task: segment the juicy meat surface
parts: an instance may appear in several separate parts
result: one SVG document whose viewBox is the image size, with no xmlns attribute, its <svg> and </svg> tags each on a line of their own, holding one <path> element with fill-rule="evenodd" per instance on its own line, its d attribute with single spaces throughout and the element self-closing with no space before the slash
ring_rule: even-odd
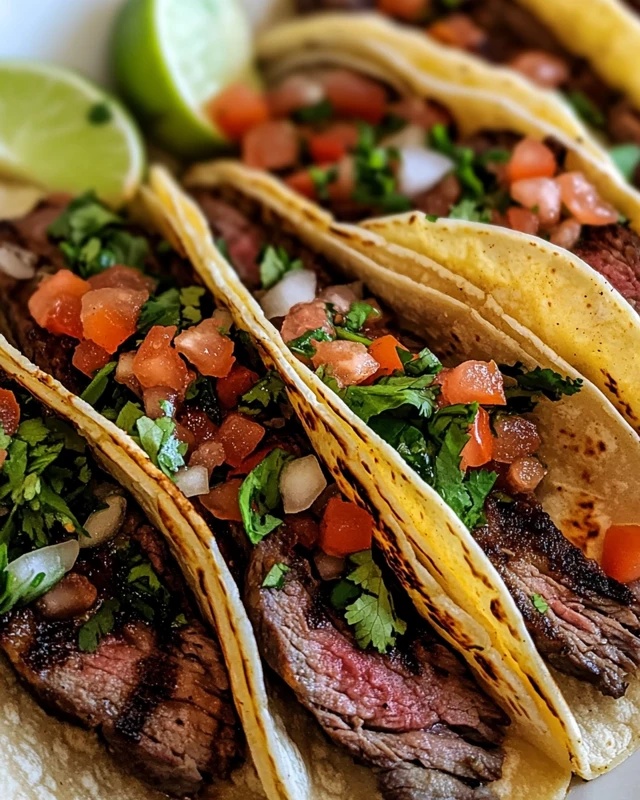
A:
<svg viewBox="0 0 640 800">
<path fill-rule="evenodd" d="M 78 646 L 78 629 L 90 614 L 68 621 L 47 621 L 33 605 L 0 617 L 0 645 L 22 679 L 49 710 L 100 732 L 125 767 L 153 786 L 176 797 L 194 793 L 210 778 L 227 776 L 242 755 L 242 744 L 223 659 L 218 643 L 184 607 L 188 623 L 174 630 L 157 629 L 143 619 L 130 618 L 102 639 L 94 653 L 81 651 Z M 167 557 L 166 547 L 153 528 L 140 522 L 139 515 L 129 514 L 123 534 L 139 544 L 169 588 L 181 592 L 181 578 Z M 83 552 L 74 570 L 87 577 L 97 586 L 100 602 L 108 599 L 114 584 L 114 551 L 111 545 Z"/>
<path fill-rule="evenodd" d="M 502 577 L 521 613 L 539 651 L 554 668 L 595 685 L 603 694 L 618 698 L 624 695 L 627 685 L 626 676 L 640 665 L 640 607 L 631 590 L 606 575 L 596 562 L 585 557 L 583 553 L 566 539 L 550 518 L 534 500 L 520 500 L 510 503 L 500 503 L 490 497 L 486 505 L 487 525 L 474 531 L 474 536 Z"/>
<path fill-rule="evenodd" d="M 395 772 L 413 766 L 418 772 L 435 771 L 441 776 L 434 778 L 452 786 L 450 798 L 489 797 L 493 794 L 470 794 L 471 787 L 499 778 L 504 755 L 497 745 L 502 741 L 507 720 L 501 710 L 473 683 L 460 661 L 418 623 L 413 628 L 415 632 L 403 646 L 386 655 L 359 648 L 348 628 L 333 615 L 323 595 L 320 583 L 312 575 L 308 561 L 294 553 L 291 534 L 285 531 L 270 535 L 254 549 L 247 576 L 246 603 L 265 659 L 295 692 L 300 702 L 314 715 L 328 736 L 358 759 L 378 770 L 381 791 L 388 798 L 415 798 L 431 796 L 409 788 L 429 785 L 428 776 L 417 778 L 395 776 Z M 263 579 L 276 562 L 289 565 L 283 589 L 262 589 Z"/>
<path fill-rule="evenodd" d="M 582 237 L 574 249 L 574 253 L 585 261 L 594 269 L 605 277 L 635 309 L 640 310 L 640 237 L 628 227 L 617 224 L 606 226 L 585 226 Z"/>
</svg>

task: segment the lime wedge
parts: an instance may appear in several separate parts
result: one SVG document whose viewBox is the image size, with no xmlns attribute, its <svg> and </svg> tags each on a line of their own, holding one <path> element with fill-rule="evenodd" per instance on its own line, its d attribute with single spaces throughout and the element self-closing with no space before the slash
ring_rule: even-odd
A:
<svg viewBox="0 0 640 800">
<path fill-rule="evenodd" d="M 134 194 L 141 179 L 144 166 L 144 148 L 136 125 L 118 102 L 96 86 L 73 72 L 48 64 L 12 61 L 0 63 L 0 175 L 24 183 L 38 185 L 48 190 L 76 193 L 92 189 L 105 201 L 117 206 Z"/>
<path fill-rule="evenodd" d="M 230 0 L 127 0 L 117 20 L 112 45 L 112 58 L 117 84 L 120 92 L 153 138 L 175 154 L 191 158 L 202 157 L 225 145 L 224 138 L 206 116 L 206 104 L 224 87 L 231 83 L 242 82 L 254 86 L 259 85 L 259 79 L 252 65 L 252 36 L 248 20 L 239 2 Z"/>
</svg>

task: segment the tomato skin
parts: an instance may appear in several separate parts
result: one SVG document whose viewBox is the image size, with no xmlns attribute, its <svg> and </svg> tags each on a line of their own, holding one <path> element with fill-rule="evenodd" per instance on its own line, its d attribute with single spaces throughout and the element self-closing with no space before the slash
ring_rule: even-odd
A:
<svg viewBox="0 0 640 800">
<path fill-rule="evenodd" d="M 90 339 L 109 353 L 114 353 L 122 343 L 136 332 L 136 327 L 141 308 L 148 298 L 148 290 L 139 291 L 121 288 L 104 288 L 93 290 L 84 295 L 81 302 L 81 316 L 85 338 Z"/>
<path fill-rule="evenodd" d="M 507 178 L 510 182 L 514 182 L 530 178 L 547 177 L 551 178 L 555 175 L 557 168 L 557 163 L 552 150 L 538 140 L 531 137 L 525 137 L 515 146 L 510 159 L 507 164 L 506 173 Z"/>
<path fill-rule="evenodd" d="M 219 402 L 223 408 L 231 409 L 236 407 L 241 396 L 250 390 L 259 378 L 258 374 L 247 368 L 236 363 L 227 376 L 218 379 L 216 387 Z"/>
<path fill-rule="evenodd" d="M 405 349 L 397 339 L 389 334 L 374 340 L 368 349 L 371 356 L 378 362 L 379 366 L 377 371 L 368 381 L 374 381 L 379 377 L 391 375 L 397 371 L 404 371 L 403 365 L 396 348 Z"/>
<path fill-rule="evenodd" d="M 531 421 L 518 416 L 504 416 L 493 422 L 496 435 L 493 446 L 493 459 L 497 462 L 510 464 L 518 459 L 530 456 L 537 452 L 541 444 L 541 440 L 536 425 Z"/>
<path fill-rule="evenodd" d="M 150 329 L 135 355 L 132 363 L 133 373 L 143 388 L 152 388 L 158 386 L 162 386 L 173 389 L 183 396 L 191 380 L 190 375 L 185 363 L 177 352 L 172 346 L 172 341 L 176 331 L 176 326 L 155 326 Z"/>
<path fill-rule="evenodd" d="M 92 289 L 109 288 L 120 288 L 151 292 L 155 289 L 156 281 L 152 278 L 145 275 L 138 269 L 123 265 L 117 264 L 99 273 L 88 278 L 88 282 Z"/>
<path fill-rule="evenodd" d="M 207 414 L 202 411 L 186 407 L 181 412 L 178 419 L 181 425 L 193 435 L 195 445 L 199 446 L 204 443 L 211 441 L 216 435 L 218 428 L 211 420 Z"/>
<path fill-rule="evenodd" d="M 258 450 L 251 454 L 246 458 L 236 467 L 229 471 L 228 477 L 231 477 L 247 475 L 264 460 L 264 459 L 277 445 L 274 443 Z"/>
<path fill-rule="evenodd" d="M 503 377 L 494 361 L 488 362 L 469 360 L 450 370 L 443 370 L 436 379 L 441 386 L 441 396 L 445 405 L 464 404 L 475 402 L 492 405 L 506 405 L 506 399 L 504 393 Z"/>
<path fill-rule="evenodd" d="M 64 269 L 57 272 L 49 278 L 44 279 L 29 299 L 28 304 L 29 311 L 38 325 L 55 335 L 68 335 L 77 339 L 84 339 L 83 325 L 81 317 L 82 297 L 91 290 L 90 284 L 77 276 L 69 270 Z"/>
<path fill-rule="evenodd" d="M 225 462 L 235 468 L 239 467 L 242 463 L 256 448 L 265 435 L 265 430 L 263 426 L 246 416 L 235 412 L 228 415 L 223 421 L 215 436 L 215 441 L 220 442 L 225 450 Z"/>
<path fill-rule="evenodd" d="M 387 98 L 385 89 L 376 81 L 365 77 L 347 69 L 332 69 L 321 75 L 319 79 L 324 88 L 326 95 L 334 110 L 337 117 L 346 117 L 365 121 L 374 125 L 381 122 L 386 112 Z"/>
<path fill-rule="evenodd" d="M 294 191 L 311 200 L 316 200 L 316 187 L 311 175 L 307 169 L 302 169 L 284 178 L 284 182 Z"/>
<path fill-rule="evenodd" d="M 365 510 L 353 503 L 334 496 L 329 500 L 320 525 L 320 536 L 319 545 L 322 550 L 329 555 L 342 557 L 361 550 L 370 549 L 372 541 L 374 524 L 372 516 Z"/>
<path fill-rule="evenodd" d="M 268 171 L 281 169 L 295 165 L 298 159 L 299 151 L 299 140 L 297 131 L 291 122 L 284 120 L 265 121 L 254 127 L 242 137 L 242 160 L 247 166 Z"/>
<path fill-rule="evenodd" d="M 11 436 L 15 433 L 19 425 L 20 419 L 20 408 L 15 395 L 13 391 L 0 388 L 0 423 L 5 434 Z"/>
<path fill-rule="evenodd" d="M 76 346 L 72 360 L 72 365 L 92 379 L 96 372 L 107 364 L 111 360 L 111 356 L 108 352 L 91 340 L 85 339 Z"/>
<path fill-rule="evenodd" d="M 335 163 L 345 156 L 349 150 L 356 146 L 358 138 L 358 131 L 355 125 L 351 125 L 347 123 L 337 123 L 322 132 L 311 136 L 308 142 L 310 154 L 315 164 L 324 164 Z"/>
<path fill-rule="evenodd" d="M 513 206 L 508 209 L 506 213 L 508 225 L 514 230 L 527 234 L 536 235 L 539 229 L 540 223 L 539 219 L 536 214 L 528 209 Z"/>
<path fill-rule="evenodd" d="M 527 209 L 536 208 L 536 215 L 542 227 L 548 227 L 554 225 L 559 221 L 561 212 L 561 196 L 560 189 L 556 181 L 547 177 L 538 177 L 519 180 L 511 184 L 510 191 L 511 197 Z"/>
<path fill-rule="evenodd" d="M 640 524 L 619 524 L 610 526 L 605 536 L 601 565 L 606 574 L 623 584 L 627 584 L 640 579 Z"/>
<path fill-rule="evenodd" d="M 237 522 L 242 522 L 242 517 L 239 506 L 238 499 L 239 490 L 243 482 L 242 478 L 233 478 L 220 485 L 215 487 L 207 494 L 203 495 L 199 498 L 204 507 L 217 519 L 232 521 Z"/>
<path fill-rule="evenodd" d="M 474 421 L 469 429 L 470 438 L 462 450 L 460 467 L 462 471 L 466 471 L 470 467 L 479 467 L 491 460 L 493 448 L 493 436 L 491 430 L 490 419 L 488 414 L 485 409 L 479 408 Z"/>
<path fill-rule="evenodd" d="M 212 120 L 229 139 L 238 140 L 251 129 L 269 119 L 269 107 L 265 96 L 257 90 L 243 84 L 232 84 L 224 89 L 209 103 L 207 111 Z"/>
<path fill-rule="evenodd" d="M 379 367 L 378 363 L 369 353 L 366 347 L 360 343 L 341 340 L 316 343 L 316 351 L 312 358 L 312 363 L 316 369 L 322 365 L 326 365 L 328 372 L 337 382 L 340 388 L 361 383 L 376 373 Z"/>
<path fill-rule="evenodd" d="M 225 455 L 223 446 L 217 442 L 209 441 L 200 445 L 191 455 L 189 462 L 189 466 L 202 465 L 207 468 L 210 481 L 213 470 L 217 467 L 221 466 L 224 462 Z"/>
<path fill-rule="evenodd" d="M 556 180 L 560 188 L 562 201 L 567 207 L 579 223 L 587 225 L 605 225 L 612 224 L 618 221 L 619 215 L 615 208 L 601 198 L 595 186 L 580 172 L 568 172 L 559 176 Z"/>
<path fill-rule="evenodd" d="M 235 361 L 233 354 L 234 348 L 234 341 L 229 337 L 221 334 L 215 321 L 209 318 L 175 336 L 175 347 L 189 362 L 195 366 L 202 375 L 213 377 L 224 377 L 229 374 Z"/>
</svg>

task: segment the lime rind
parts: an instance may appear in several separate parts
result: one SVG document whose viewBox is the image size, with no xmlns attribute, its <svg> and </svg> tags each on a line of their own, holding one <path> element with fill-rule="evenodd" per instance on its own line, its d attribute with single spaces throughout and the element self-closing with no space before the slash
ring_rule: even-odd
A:
<svg viewBox="0 0 640 800">
<path fill-rule="evenodd" d="M 118 205 L 133 196 L 142 178 L 145 165 L 144 147 L 135 123 L 117 100 L 76 73 L 54 65 L 22 61 L 0 62 L 0 173 L 12 179 L 41 186 L 47 189 L 76 193 L 92 188 L 109 204 Z M 91 124 L 88 113 L 98 105 L 108 108 L 107 119 L 100 124 Z"/>
</svg>

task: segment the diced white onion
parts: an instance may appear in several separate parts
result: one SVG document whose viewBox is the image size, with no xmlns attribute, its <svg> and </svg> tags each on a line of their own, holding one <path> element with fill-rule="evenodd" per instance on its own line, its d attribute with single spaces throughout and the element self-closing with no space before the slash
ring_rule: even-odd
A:
<svg viewBox="0 0 640 800">
<path fill-rule="evenodd" d="M 186 497 L 190 497 L 207 494 L 209 491 L 209 474 L 206 466 L 202 465 L 196 465 L 179 470 L 175 476 L 175 482 L 177 486 L 183 493 Z"/>
<path fill-rule="evenodd" d="M 17 245 L 10 243 L 2 243 L 0 246 L 0 271 L 12 278 L 19 280 L 27 280 L 34 277 L 36 270 L 37 256 L 29 251 Z"/>
<path fill-rule="evenodd" d="M 321 551 L 314 553 L 314 561 L 321 579 L 327 581 L 334 580 L 340 577 L 343 573 L 345 565 L 346 558 L 329 555 Z"/>
<path fill-rule="evenodd" d="M 317 459 L 313 454 L 292 461 L 286 464 L 281 473 L 279 486 L 283 502 L 284 513 L 295 514 L 309 508 L 326 487 L 327 483 Z"/>
<path fill-rule="evenodd" d="M 95 547 L 114 537 L 120 529 L 123 523 L 127 507 L 127 501 L 123 496 L 114 494 L 105 498 L 106 508 L 99 509 L 91 513 L 84 525 L 85 529 L 89 536 L 80 536 L 79 541 L 80 548 L 86 548 Z"/>
<path fill-rule="evenodd" d="M 73 568 L 79 553 L 79 545 L 78 540 L 72 539 L 61 543 L 49 546 L 24 554 L 9 564 L 7 568 L 11 590 L 14 594 L 14 598 L 24 604 L 28 603 L 44 594 L 61 580 L 63 576 Z M 36 586 L 31 588 L 30 583 L 41 574 L 45 577 Z M 3 608 L 3 612 L 9 609 Z"/>
<path fill-rule="evenodd" d="M 405 147 L 400 150 L 401 162 L 399 172 L 399 183 L 398 188 L 400 192 L 410 197 L 414 196 L 430 189 L 437 185 L 454 167 L 452 160 L 437 152 L 429 150 L 423 147 Z"/>
<path fill-rule="evenodd" d="M 315 297 L 317 279 L 314 271 L 298 269 L 288 273 L 261 298 L 260 304 L 267 318 L 284 317 L 294 305 L 312 301 Z"/>
<path fill-rule="evenodd" d="M 394 147 L 399 149 L 407 147 L 424 149 L 427 136 L 425 129 L 423 127 L 413 124 L 409 124 L 397 132 L 383 139 L 381 143 L 383 147 Z"/>
</svg>

